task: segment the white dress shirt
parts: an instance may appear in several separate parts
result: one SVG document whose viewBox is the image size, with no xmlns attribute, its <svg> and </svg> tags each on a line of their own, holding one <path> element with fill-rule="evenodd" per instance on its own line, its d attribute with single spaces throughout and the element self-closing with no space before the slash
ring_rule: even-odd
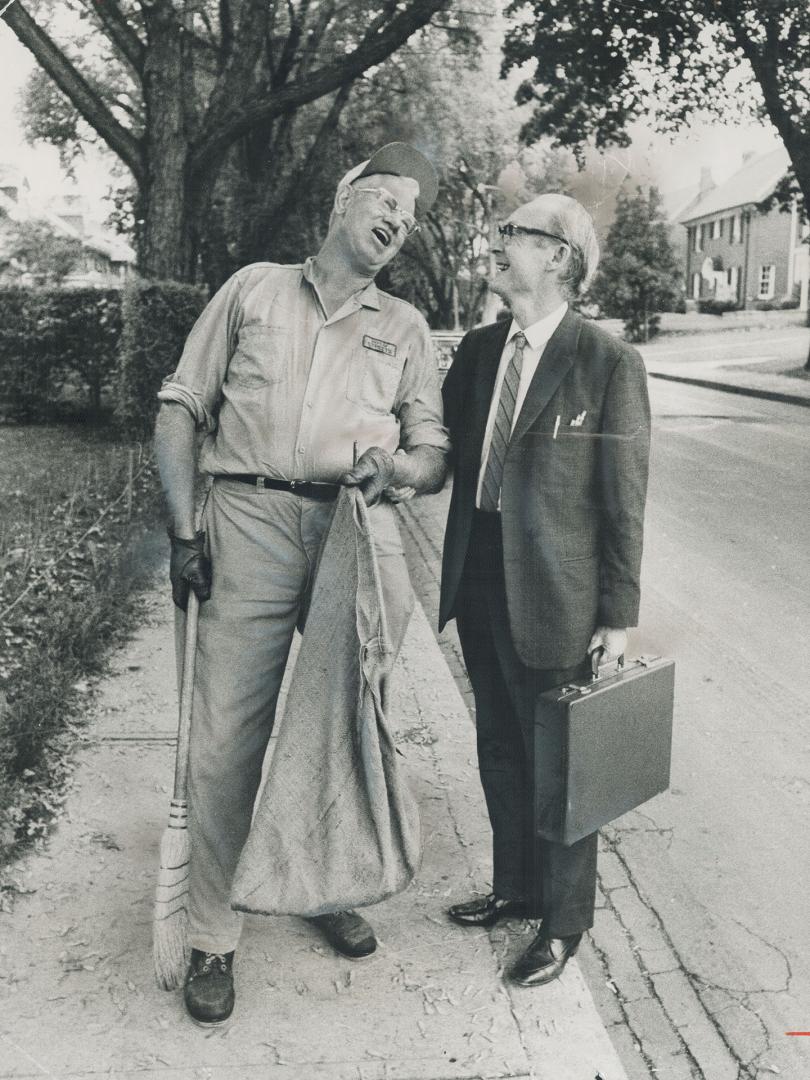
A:
<svg viewBox="0 0 810 1080">
<path fill-rule="evenodd" d="M 521 331 L 526 339 L 519 385 L 512 422 L 513 431 L 531 382 L 535 374 L 546 345 L 566 313 L 568 306 L 566 301 L 547 316 L 522 330 L 513 318 L 500 360 L 484 436 L 476 497 L 476 507 L 480 508 L 483 479 L 505 374 L 514 351 L 514 336 Z"/>
</svg>

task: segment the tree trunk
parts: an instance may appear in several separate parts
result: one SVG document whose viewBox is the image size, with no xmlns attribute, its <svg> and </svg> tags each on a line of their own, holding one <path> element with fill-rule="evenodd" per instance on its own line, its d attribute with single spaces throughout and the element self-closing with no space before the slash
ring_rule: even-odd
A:
<svg viewBox="0 0 810 1080">
<path fill-rule="evenodd" d="M 147 136 L 145 144 L 146 176 L 140 190 L 143 219 L 138 270 L 146 277 L 164 280 L 194 281 L 197 253 L 193 250 L 188 185 L 189 134 L 184 97 L 184 59 L 183 36 L 170 5 L 156 5 L 148 26 L 150 41 L 143 81 Z"/>
</svg>

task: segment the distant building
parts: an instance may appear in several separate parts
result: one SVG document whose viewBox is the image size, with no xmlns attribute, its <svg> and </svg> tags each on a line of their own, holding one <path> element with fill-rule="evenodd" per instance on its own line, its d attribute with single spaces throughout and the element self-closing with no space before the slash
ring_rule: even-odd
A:
<svg viewBox="0 0 810 1080">
<path fill-rule="evenodd" d="M 685 261 L 687 296 L 692 303 L 708 299 L 733 302 L 746 309 L 796 301 L 802 311 L 808 310 L 808 226 L 802 223 L 796 204 L 787 212 L 776 207 L 764 212 L 757 207 L 771 195 L 789 167 L 788 155 L 782 148 L 760 156 L 747 155 L 740 170 L 722 184 L 706 188 L 704 171 L 701 196 L 679 215 L 678 220 L 686 231 L 686 254 Z"/>
<path fill-rule="evenodd" d="M 134 269 L 135 254 L 131 247 L 121 238 L 88 226 L 87 205 L 79 193 L 66 194 L 47 206 L 37 205 L 31 194 L 30 186 L 24 174 L 15 166 L 0 162 L 0 252 L 6 249 L 15 224 L 34 221 L 57 236 L 71 237 L 82 244 L 82 255 L 77 265 L 62 281 L 62 285 L 84 285 L 113 286 L 121 284 Z M 19 267 L 9 279 L 26 284 L 34 284 L 32 276 L 26 272 L 24 267 Z"/>
</svg>

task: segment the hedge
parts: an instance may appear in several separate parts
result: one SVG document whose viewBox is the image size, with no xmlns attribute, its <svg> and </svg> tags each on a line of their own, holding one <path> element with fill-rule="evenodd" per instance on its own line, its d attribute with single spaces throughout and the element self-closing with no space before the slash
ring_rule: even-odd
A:
<svg viewBox="0 0 810 1080">
<path fill-rule="evenodd" d="M 740 306 L 735 300 L 723 300 L 712 298 L 706 298 L 698 301 L 697 307 L 698 313 L 720 316 L 728 312 L 739 310 Z"/>
<path fill-rule="evenodd" d="M 109 390 L 115 369 L 115 355 L 121 327 L 120 294 L 117 290 L 88 288 L 26 288 L 9 286 L 0 288 L 0 401 L 3 414 L 13 419 L 27 421 L 53 417 L 55 413 L 88 409 L 96 415 L 100 412 L 105 391 Z"/>
<path fill-rule="evenodd" d="M 202 287 L 172 282 L 153 282 L 137 280 L 125 286 L 122 299 L 122 316 L 123 326 L 119 348 L 116 383 L 115 418 L 119 429 L 134 438 L 146 436 L 152 431 L 158 406 L 156 394 L 164 377 L 175 369 L 188 333 L 205 305 L 207 297 Z"/>
</svg>

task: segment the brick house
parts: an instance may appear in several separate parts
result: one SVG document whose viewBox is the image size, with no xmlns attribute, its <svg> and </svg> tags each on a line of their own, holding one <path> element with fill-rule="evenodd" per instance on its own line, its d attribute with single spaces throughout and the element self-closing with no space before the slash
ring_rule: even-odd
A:
<svg viewBox="0 0 810 1080">
<path fill-rule="evenodd" d="M 786 152 L 781 148 L 760 156 L 747 155 L 740 170 L 723 183 L 704 191 L 700 198 L 679 216 L 678 221 L 686 230 L 686 286 L 688 302 L 693 306 L 700 300 L 714 299 L 734 302 L 743 308 L 786 305 L 796 301 L 801 310 L 808 310 L 808 226 L 803 223 L 795 203 L 790 212 L 776 208 L 763 212 L 757 206 L 772 193 L 790 165 Z"/>
</svg>

